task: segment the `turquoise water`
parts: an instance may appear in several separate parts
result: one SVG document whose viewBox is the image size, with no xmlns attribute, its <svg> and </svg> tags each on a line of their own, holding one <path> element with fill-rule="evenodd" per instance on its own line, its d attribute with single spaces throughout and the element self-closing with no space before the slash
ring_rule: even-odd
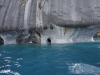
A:
<svg viewBox="0 0 100 75">
<path fill-rule="evenodd" d="M 45 45 L 35 44 L 37 45 L 29 44 L 11 45 L 4 45 L 0 46 L 0 75 L 100 75 L 100 42 L 90 42 L 86 43 L 78 43 L 60 44 L 49 44 Z"/>
</svg>

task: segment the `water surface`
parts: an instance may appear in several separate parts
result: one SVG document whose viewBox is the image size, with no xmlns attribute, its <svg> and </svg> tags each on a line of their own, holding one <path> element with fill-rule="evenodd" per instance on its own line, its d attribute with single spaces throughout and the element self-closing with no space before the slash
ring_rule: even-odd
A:
<svg viewBox="0 0 100 75">
<path fill-rule="evenodd" d="M 28 44 L 10 45 L 4 45 L 0 46 L 0 75 L 100 75 L 100 42 L 88 42 L 86 43 L 77 43 L 59 44 L 45 44 L 43 45 L 39 44 L 33 45 L 35 44 Z"/>
</svg>

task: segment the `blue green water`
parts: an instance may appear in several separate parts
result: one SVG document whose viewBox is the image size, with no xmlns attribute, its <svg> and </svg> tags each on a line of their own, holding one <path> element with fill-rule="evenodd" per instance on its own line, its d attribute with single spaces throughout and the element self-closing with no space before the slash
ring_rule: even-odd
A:
<svg viewBox="0 0 100 75">
<path fill-rule="evenodd" d="M 49 44 L 45 45 L 35 44 L 37 45 L 32 44 L 28 44 L 10 45 L 4 45 L 0 46 L 0 75 L 100 75 L 100 42 L 89 42 L 87 43 L 78 43 L 60 44 Z"/>
</svg>

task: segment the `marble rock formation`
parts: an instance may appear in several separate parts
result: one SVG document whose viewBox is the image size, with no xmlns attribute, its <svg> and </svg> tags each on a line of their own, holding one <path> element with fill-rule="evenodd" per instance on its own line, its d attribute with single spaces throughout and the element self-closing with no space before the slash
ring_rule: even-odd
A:
<svg viewBox="0 0 100 75">
<path fill-rule="evenodd" d="M 53 30 L 55 26 L 55 25 L 59 27 L 70 28 L 81 28 L 88 27 L 92 25 L 98 25 L 99 27 L 100 21 L 100 0 L 0 0 L 0 33 L 5 33 L 9 31 L 15 31 L 19 34 L 15 37 L 17 43 L 23 43 L 30 42 L 30 38 L 33 43 L 36 42 L 41 42 L 41 37 L 46 36 L 48 35 L 43 35 L 45 32 L 45 30 L 49 29 Z M 20 35 L 20 33 L 23 33 L 23 30 L 26 35 L 22 34 L 22 36 L 21 36 Z M 27 34 L 31 35 L 29 37 L 25 38 L 23 38 L 23 37 L 29 35 Z M 34 41 L 34 39 L 39 39 L 37 40 L 39 41 Z M 35 33 L 35 32 L 39 32 L 36 34 Z M 49 35 L 47 38 L 50 37 Z M 36 36 L 33 36 L 34 34 Z M 39 36 L 36 35 L 38 35 L 39 33 Z M 32 37 L 34 38 L 33 40 Z M 2 38 L 5 39 L 7 38 Z"/>
</svg>

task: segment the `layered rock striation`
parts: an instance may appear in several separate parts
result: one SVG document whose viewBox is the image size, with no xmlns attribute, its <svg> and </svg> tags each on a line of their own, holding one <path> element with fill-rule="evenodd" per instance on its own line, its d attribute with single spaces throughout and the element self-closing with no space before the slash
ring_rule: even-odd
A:
<svg viewBox="0 0 100 75">
<path fill-rule="evenodd" d="M 72 32 L 71 30 L 70 34 L 69 32 L 70 28 L 74 28 L 72 30 L 75 31 L 73 30 L 77 31 L 75 32 L 77 36 L 77 38 L 79 37 L 80 39 L 83 37 L 78 36 L 82 34 L 80 34 L 78 31 L 82 31 L 81 32 L 85 31 L 85 27 L 86 28 L 89 30 L 88 28 L 92 26 L 96 26 L 93 28 L 91 28 L 91 30 L 95 28 L 96 29 L 99 30 L 100 26 L 100 0 L 0 0 L 0 34 L 2 39 L 3 37 L 4 42 L 8 43 L 8 44 L 13 42 L 14 43 L 25 43 L 29 42 L 36 43 L 42 43 L 40 42 L 44 40 L 42 39 L 48 40 L 48 37 L 50 42 L 52 40 L 49 38 L 58 38 L 52 35 L 59 34 L 59 39 L 64 38 L 62 39 L 66 39 L 66 37 L 65 38 L 64 34 L 68 33 L 68 35 L 67 37 L 69 36 L 73 37 Z M 92 35 L 91 38 L 93 37 L 94 33 L 96 33 L 96 31 L 94 32 L 90 34 Z M 49 32 L 51 32 L 51 36 L 47 34 L 49 34 Z M 84 41 L 85 39 L 86 37 L 84 37 L 84 40 L 81 41 Z M 10 42 L 8 42 L 12 40 L 14 41 Z M 47 31 L 48 33 L 44 33 Z M 88 37 L 90 37 L 91 36 L 86 36 Z M 74 29 L 75 27 L 77 29 Z M 77 34 L 79 33 L 79 35 L 77 35 Z M 68 28 L 69 30 L 67 30 Z M 75 38 L 73 39 L 75 40 Z M 62 28 L 59 28 L 60 27 Z"/>
</svg>

